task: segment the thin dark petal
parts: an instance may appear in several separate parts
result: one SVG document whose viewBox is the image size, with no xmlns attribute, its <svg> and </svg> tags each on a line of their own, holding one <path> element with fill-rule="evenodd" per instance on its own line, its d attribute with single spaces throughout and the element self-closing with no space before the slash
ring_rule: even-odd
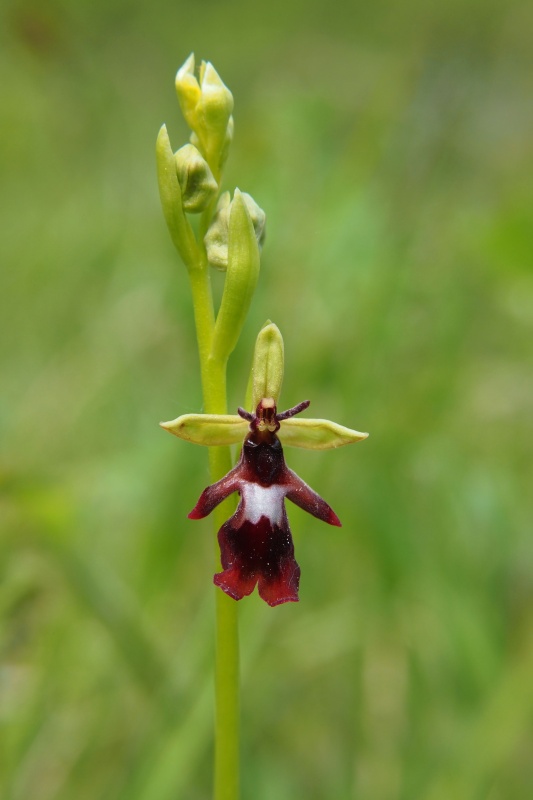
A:
<svg viewBox="0 0 533 800">
<path fill-rule="evenodd" d="M 239 482 L 240 465 L 236 465 L 227 475 L 217 482 L 207 487 L 201 495 L 195 507 L 188 515 L 188 519 L 200 519 L 206 516 L 229 495 L 238 490 L 240 481 Z"/>
<path fill-rule="evenodd" d="M 307 400 L 301 402 L 295 406 L 279 414 L 276 414 L 276 419 L 280 422 L 288 419 L 300 413 L 309 407 L 311 401 Z"/>
<path fill-rule="evenodd" d="M 319 519 L 335 526 L 341 526 L 341 522 L 335 513 L 327 503 L 315 492 L 295 473 L 286 467 L 284 478 L 284 483 L 288 483 L 288 487 L 286 497 L 298 506 Z"/>
</svg>

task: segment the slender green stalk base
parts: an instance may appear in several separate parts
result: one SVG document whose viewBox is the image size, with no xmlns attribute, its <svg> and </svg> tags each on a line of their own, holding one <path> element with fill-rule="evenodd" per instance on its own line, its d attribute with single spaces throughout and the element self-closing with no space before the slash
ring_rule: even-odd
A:
<svg viewBox="0 0 533 800">
<path fill-rule="evenodd" d="M 237 800 L 239 793 L 239 655 L 237 603 L 218 589 L 216 595 L 216 668 L 215 687 L 216 697 L 214 800 Z"/>
<path fill-rule="evenodd" d="M 236 602 L 216 588 L 215 724 L 214 800 L 239 800 L 239 674 L 238 609 Z M 193 300 L 201 369 L 204 406 L 205 413 L 227 414 L 226 383 L 226 364 L 214 360 L 210 355 L 214 324 L 214 316 L 209 274 L 205 266 L 189 271 Z M 232 468 L 229 447 L 211 447 L 209 451 L 209 458 L 211 481 L 216 482 Z M 230 498 L 214 510 L 214 523 L 216 532 L 234 511 L 234 501 Z M 216 563 L 219 570 L 218 546 L 215 539 Z"/>
</svg>

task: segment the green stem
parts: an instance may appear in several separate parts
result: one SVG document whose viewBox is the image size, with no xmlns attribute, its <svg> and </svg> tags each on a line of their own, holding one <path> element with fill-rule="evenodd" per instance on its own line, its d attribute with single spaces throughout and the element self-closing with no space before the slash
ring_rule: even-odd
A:
<svg viewBox="0 0 533 800">
<path fill-rule="evenodd" d="M 217 588 L 216 593 L 215 711 L 215 745 L 214 800 L 238 800 L 239 792 L 239 653 L 237 603 Z M 204 407 L 205 413 L 227 414 L 226 363 L 212 358 L 210 354 L 215 319 L 208 267 L 205 261 L 196 268 L 189 269 L 200 361 Z M 232 467 L 229 447 L 210 447 L 209 452 L 210 475 L 213 483 L 225 475 Z M 213 513 L 216 532 L 233 512 L 231 497 L 222 503 Z M 217 569 L 220 565 L 217 543 L 215 539 Z"/>
</svg>

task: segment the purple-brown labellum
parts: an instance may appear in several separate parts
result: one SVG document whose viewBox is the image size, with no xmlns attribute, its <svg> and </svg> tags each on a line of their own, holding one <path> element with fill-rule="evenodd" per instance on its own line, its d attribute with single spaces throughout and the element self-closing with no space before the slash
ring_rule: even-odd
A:
<svg viewBox="0 0 533 800">
<path fill-rule="evenodd" d="M 278 415 L 273 398 L 265 398 L 258 404 L 255 415 L 238 408 L 239 415 L 250 422 L 250 430 L 244 442 L 239 462 L 225 477 L 205 489 L 195 507 L 188 515 L 190 519 L 199 519 L 208 515 L 217 505 L 234 492 L 239 492 L 240 500 L 236 513 L 220 528 L 218 535 L 223 571 L 214 575 L 214 583 L 236 600 L 250 594 L 257 583 L 260 596 L 271 606 L 298 601 L 300 569 L 294 557 L 294 548 L 284 502 L 286 498 L 316 517 L 332 525 L 341 526 L 340 521 L 328 504 L 291 470 L 285 464 L 282 446 L 276 433 L 283 421 L 306 409 L 310 401 L 306 401 Z"/>
</svg>

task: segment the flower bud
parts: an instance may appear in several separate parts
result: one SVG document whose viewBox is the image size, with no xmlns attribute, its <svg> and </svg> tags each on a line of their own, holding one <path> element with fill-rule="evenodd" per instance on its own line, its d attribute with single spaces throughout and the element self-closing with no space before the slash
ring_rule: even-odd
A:
<svg viewBox="0 0 533 800">
<path fill-rule="evenodd" d="M 203 130 L 206 139 L 212 137 L 211 150 L 221 151 L 234 105 L 232 93 L 225 85 L 212 65 L 208 62 L 202 64 L 200 75 L 201 94 L 197 109 L 197 114 L 199 125 Z M 197 134 L 202 138 L 201 133 Z"/>
<path fill-rule="evenodd" d="M 211 265 L 218 270 L 225 271 L 228 265 L 229 220 L 232 206 L 234 201 L 230 201 L 230 192 L 225 192 L 221 197 L 218 204 L 216 213 L 204 239 L 208 260 Z M 261 247 L 265 237 L 265 227 L 266 215 L 249 194 L 244 192 L 240 194 L 245 205 L 252 223 L 259 248 Z"/>
<path fill-rule="evenodd" d="M 180 185 L 184 211 L 191 213 L 200 213 L 206 208 L 216 195 L 218 188 L 217 184 L 207 163 L 198 150 L 191 144 L 187 144 L 178 150 L 175 155 L 178 180 Z"/>
<path fill-rule="evenodd" d="M 215 268 L 221 271 L 226 271 L 228 263 L 228 252 L 229 220 L 231 200 L 230 192 L 226 191 L 219 198 L 215 215 L 204 238 L 208 261 Z"/>
<path fill-rule="evenodd" d="M 226 157 L 233 130 L 233 121 L 231 116 L 233 108 L 233 97 L 210 62 L 202 62 L 199 72 L 199 82 L 194 75 L 195 63 L 194 54 L 191 54 L 176 75 L 176 89 L 181 109 L 185 119 L 192 132 L 191 140 L 206 159 L 215 175 L 218 176 Z"/>
</svg>

